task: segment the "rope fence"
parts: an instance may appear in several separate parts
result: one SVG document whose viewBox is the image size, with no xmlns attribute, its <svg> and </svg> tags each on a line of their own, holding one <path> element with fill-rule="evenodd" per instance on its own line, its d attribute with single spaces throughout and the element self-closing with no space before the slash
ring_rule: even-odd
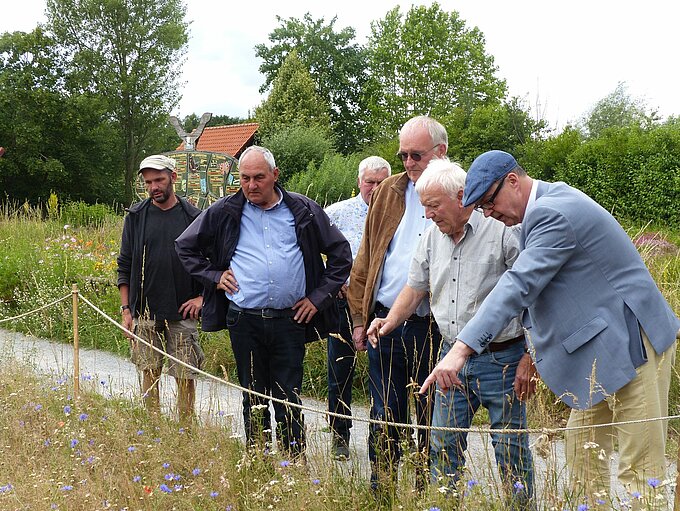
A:
<svg viewBox="0 0 680 511">
<path fill-rule="evenodd" d="M 412 423 L 402 423 L 342 414 L 308 406 L 284 400 L 246 388 L 216 376 L 184 362 L 170 355 L 124 327 L 115 319 L 111 317 L 80 293 L 74 283 L 72 293 L 27 312 L 12 317 L 0 319 L 0 324 L 21 319 L 44 310 L 72 297 L 73 301 L 74 341 L 74 396 L 78 398 L 79 365 L 78 340 L 78 319 L 77 308 L 79 299 L 89 306 L 98 314 L 127 335 L 166 357 L 170 360 L 218 384 L 274 402 L 290 407 L 325 416 L 390 427 L 459 433 L 496 434 L 518 434 L 522 433 L 546 435 L 550 437 L 563 432 L 643 423 L 679 419 L 680 415 L 672 415 L 635 420 L 569 427 L 549 428 L 493 429 L 489 427 L 477 427 L 465 428 L 421 425 Z"/>
</svg>

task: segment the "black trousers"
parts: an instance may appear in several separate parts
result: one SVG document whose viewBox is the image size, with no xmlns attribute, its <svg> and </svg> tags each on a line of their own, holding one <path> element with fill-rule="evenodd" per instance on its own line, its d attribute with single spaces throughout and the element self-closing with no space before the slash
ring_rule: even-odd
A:
<svg viewBox="0 0 680 511">
<path fill-rule="evenodd" d="M 290 317 L 274 318 L 266 318 L 230 309 L 227 315 L 227 322 L 236 363 L 239 382 L 242 387 L 297 404 L 301 403 L 300 394 L 303 377 L 303 362 L 305 354 L 305 326 L 297 323 Z M 281 449 L 294 455 L 303 452 L 305 444 L 304 417 L 300 409 L 275 402 L 274 407 L 278 441 Z M 269 409 L 269 400 L 243 392 L 243 414 L 247 441 L 252 444 L 261 439 L 271 440 L 271 419 Z"/>
</svg>

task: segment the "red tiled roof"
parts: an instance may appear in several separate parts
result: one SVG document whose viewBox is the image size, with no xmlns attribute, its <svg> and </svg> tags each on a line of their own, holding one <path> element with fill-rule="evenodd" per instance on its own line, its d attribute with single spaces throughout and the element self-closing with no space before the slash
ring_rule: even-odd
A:
<svg viewBox="0 0 680 511">
<path fill-rule="evenodd" d="M 226 153 L 234 157 L 238 157 L 247 146 L 252 144 L 252 138 L 259 127 L 259 123 L 246 123 L 224 126 L 206 127 L 198 140 L 196 146 L 196 150 L 201 151 L 209 151 Z M 184 141 L 176 150 L 184 150 Z"/>
</svg>

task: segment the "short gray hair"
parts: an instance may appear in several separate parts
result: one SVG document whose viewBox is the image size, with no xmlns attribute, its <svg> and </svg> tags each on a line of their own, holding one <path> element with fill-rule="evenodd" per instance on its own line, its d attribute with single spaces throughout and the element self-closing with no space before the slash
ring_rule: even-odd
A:
<svg viewBox="0 0 680 511">
<path fill-rule="evenodd" d="M 252 145 L 245 149 L 245 151 L 240 155 L 238 163 L 240 167 L 242 161 L 246 155 L 250 152 L 258 152 L 263 156 L 269 167 L 270 172 L 273 172 L 276 167 L 276 165 L 274 157 L 270 150 L 262 146 Z"/>
<path fill-rule="evenodd" d="M 446 194 L 452 198 L 456 199 L 460 190 L 464 189 L 466 177 L 466 173 L 460 165 L 447 159 L 432 159 L 414 186 L 419 195 L 431 188 L 437 186 L 441 187 Z"/>
<path fill-rule="evenodd" d="M 388 172 L 388 177 L 391 173 L 391 165 L 384 158 L 377 156 L 370 156 L 360 161 L 358 168 L 358 179 L 362 182 L 365 171 L 376 171 L 381 169 L 386 168 Z"/>
<path fill-rule="evenodd" d="M 432 117 L 421 115 L 412 118 L 406 121 L 399 132 L 400 134 L 405 131 L 418 127 L 423 127 L 427 129 L 431 137 L 433 144 L 442 144 L 446 145 L 448 150 L 448 135 L 444 126 Z"/>
</svg>

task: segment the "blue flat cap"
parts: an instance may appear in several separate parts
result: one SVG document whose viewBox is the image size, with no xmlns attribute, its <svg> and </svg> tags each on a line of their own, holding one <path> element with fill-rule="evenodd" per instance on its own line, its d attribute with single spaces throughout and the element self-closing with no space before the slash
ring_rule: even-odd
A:
<svg viewBox="0 0 680 511">
<path fill-rule="evenodd" d="M 511 154 L 498 150 L 491 150 L 482 154 L 475 159 L 468 170 L 464 189 L 463 206 L 466 207 L 479 201 L 486 193 L 493 183 L 503 177 L 519 165 Z"/>
</svg>

